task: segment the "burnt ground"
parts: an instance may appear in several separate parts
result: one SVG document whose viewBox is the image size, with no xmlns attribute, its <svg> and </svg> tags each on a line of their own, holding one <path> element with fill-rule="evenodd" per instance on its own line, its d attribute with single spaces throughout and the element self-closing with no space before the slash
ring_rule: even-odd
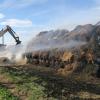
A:
<svg viewBox="0 0 100 100">
<path fill-rule="evenodd" d="M 97 79 L 94 71 L 95 67 L 96 66 L 91 65 L 87 65 L 79 74 L 77 71 L 67 77 L 56 74 L 56 70 L 52 69 L 54 68 L 43 67 L 45 66 L 31 65 L 26 65 L 22 66 L 1 66 L 0 69 L 0 87 L 1 87 L 7 90 L 7 94 L 9 91 L 10 95 L 4 95 L 3 97 L 0 91 L 0 100 L 2 100 L 2 98 L 9 98 L 9 99 L 6 100 L 100 100 L 100 80 L 98 77 Z M 8 97 L 14 96 L 16 98 L 10 98 Z M 91 72 L 92 70 L 92 74 Z"/>
</svg>

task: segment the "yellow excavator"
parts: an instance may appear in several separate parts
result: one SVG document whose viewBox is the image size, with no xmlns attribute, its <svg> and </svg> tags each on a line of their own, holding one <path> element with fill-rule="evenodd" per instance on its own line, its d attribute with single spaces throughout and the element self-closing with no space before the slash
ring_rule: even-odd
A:
<svg viewBox="0 0 100 100">
<path fill-rule="evenodd" d="M 18 36 L 8 24 L 7 26 L 0 31 L 0 37 L 3 37 L 6 32 L 9 32 L 14 39 L 15 39 L 16 43 L 16 45 L 21 44 L 21 41 L 20 41 Z"/>
</svg>

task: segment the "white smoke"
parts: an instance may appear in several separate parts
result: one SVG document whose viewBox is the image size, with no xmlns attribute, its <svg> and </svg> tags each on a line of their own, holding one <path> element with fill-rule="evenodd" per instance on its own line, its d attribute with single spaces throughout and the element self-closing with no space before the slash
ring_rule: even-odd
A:
<svg viewBox="0 0 100 100">
<path fill-rule="evenodd" d="M 0 62 L 0 63 L 4 63 L 3 61 L 5 60 L 2 61 L 2 57 L 4 59 L 4 58 L 9 60 L 6 61 L 4 62 L 8 64 L 21 64 L 19 65 L 24 64 L 25 64 L 27 60 L 25 59 L 27 58 L 23 58 L 23 54 L 25 53 L 26 46 L 24 45 L 25 46 L 21 45 L 11 45 L 7 46 L 4 46 L 0 47 L 0 59 L 2 62 Z"/>
<path fill-rule="evenodd" d="M 72 31 L 71 32 L 67 30 L 57 30 L 45 31 L 41 32 L 34 38 L 28 43 L 28 51 L 34 51 L 41 50 L 52 49 L 56 48 L 60 49 L 60 48 L 62 49 L 63 48 L 67 49 L 76 48 L 82 45 L 85 45 L 87 42 L 87 38 L 86 38 L 87 36 L 92 37 L 89 35 L 91 31 L 91 34 L 92 34 L 91 30 L 92 32 L 93 27 L 92 25 L 83 25 L 85 26 L 77 27 Z"/>
<path fill-rule="evenodd" d="M 78 40 L 69 36 L 71 35 L 69 34 L 70 32 L 66 30 L 58 30 L 54 31 L 50 31 L 42 32 L 33 39 L 30 39 L 30 42 L 27 43 L 23 45 L 19 44 L 21 45 L 13 45 L 2 47 L 1 45 L 0 50 L 0 61 L 2 57 L 4 62 L 6 60 L 3 58 L 7 58 L 9 59 L 9 63 L 17 64 L 21 65 L 22 64 L 26 64 L 27 60 L 27 59 L 23 57 L 23 54 L 28 52 L 32 52 L 40 50 L 46 50 L 50 49 L 51 50 L 56 48 L 61 49 L 63 48 L 66 49 L 76 48 L 86 44 L 88 42 L 84 41 L 79 40 L 81 39 Z M 81 35 L 80 38 L 82 38 Z M 86 32 L 88 33 L 87 30 Z M 76 33 L 76 30 L 75 31 Z"/>
<path fill-rule="evenodd" d="M 54 37 L 49 33 L 44 33 L 46 34 L 42 34 L 41 36 L 38 36 L 30 41 L 28 44 L 27 50 L 31 52 L 34 51 L 42 50 L 55 49 L 55 48 L 62 49 L 62 48 L 66 49 L 70 49 L 75 47 L 75 48 L 80 46 L 83 45 L 84 45 L 88 42 L 84 41 L 78 40 L 71 38 L 69 40 L 69 36 L 68 38 L 66 37 L 67 40 L 65 40 L 63 35 L 66 35 L 64 34 L 60 34 L 60 36 L 54 36 Z"/>
</svg>

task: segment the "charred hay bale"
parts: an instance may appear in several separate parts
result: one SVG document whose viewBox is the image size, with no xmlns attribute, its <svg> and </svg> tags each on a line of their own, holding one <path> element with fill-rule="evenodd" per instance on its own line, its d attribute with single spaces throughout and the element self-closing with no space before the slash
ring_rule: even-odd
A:
<svg viewBox="0 0 100 100">
<path fill-rule="evenodd" d="M 65 65 L 69 63 L 67 62 L 71 62 L 72 63 L 74 59 L 74 56 L 73 55 L 69 55 L 71 54 L 69 53 L 68 52 L 66 56 L 66 52 L 62 51 L 55 51 L 50 50 L 46 51 L 36 51 L 31 53 L 27 53 L 26 56 L 28 60 L 28 63 L 40 64 L 41 66 L 41 64 L 47 66 L 57 68 L 61 68 L 59 67 L 64 68 Z"/>
<path fill-rule="evenodd" d="M 38 52 L 37 52 L 34 57 L 35 62 L 33 63 L 38 64 L 39 64 L 39 56 Z"/>
<path fill-rule="evenodd" d="M 96 75 L 99 79 L 100 77 L 100 65 L 96 73 Z"/>
<path fill-rule="evenodd" d="M 94 57 L 95 59 L 93 51 L 90 49 L 86 52 L 86 59 L 89 64 L 93 64 L 94 62 Z"/>
<path fill-rule="evenodd" d="M 83 50 L 85 49 L 81 50 L 78 58 L 78 62 L 81 62 L 81 66 L 85 66 L 88 62 L 88 64 L 93 64 L 94 62 L 95 57 L 93 51 L 90 49 Z M 87 51 L 86 52 L 86 50 L 87 50 Z"/>
<path fill-rule="evenodd" d="M 46 52 L 40 51 L 39 50 L 36 54 L 37 57 L 35 57 L 36 61 L 38 61 L 39 64 L 45 64 L 47 61 L 46 62 L 47 58 L 46 60 L 47 56 L 46 58 Z"/>
<path fill-rule="evenodd" d="M 25 53 L 25 54 L 28 59 L 31 58 L 31 54 L 33 53 L 27 52 L 29 53 Z"/>
<path fill-rule="evenodd" d="M 30 52 L 23 54 L 25 55 L 27 59 L 27 63 L 30 63 L 32 58 L 32 53 Z"/>
<path fill-rule="evenodd" d="M 78 61 L 81 62 L 81 66 L 83 66 L 87 64 L 86 55 L 87 54 L 83 51 L 81 51 Z"/>
<path fill-rule="evenodd" d="M 39 54 L 39 59 L 38 57 L 39 60 L 39 64 L 43 64 L 43 60 L 42 51 L 40 51 Z"/>
<path fill-rule="evenodd" d="M 44 63 L 46 60 L 46 52 L 42 52 L 42 56 Z"/>
<path fill-rule="evenodd" d="M 38 53 L 36 52 L 31 52 L 29 53 L 28 53 L 26 57 L 27 57 L 28 61 L 28 63 L 38 63 Z"/>
</svg>

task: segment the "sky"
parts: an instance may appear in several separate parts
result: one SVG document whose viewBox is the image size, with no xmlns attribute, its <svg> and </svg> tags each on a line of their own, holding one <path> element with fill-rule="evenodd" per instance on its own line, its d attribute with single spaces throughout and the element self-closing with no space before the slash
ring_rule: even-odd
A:
<svg viewBox="0 0 100 100">
<path fill-rule="evenodd" d="M 99 20 L 100 22 L 100 0 L 0 0 L 0 29 L 1 29 L 7 25 L 10 25 L 14 31 L 18 34 L 22 42 L 24 43 L 28 41 L 34 37 L 41 31 L 56 29 L 66 29 L 71 30 L 77 26 L 78 25 L 89 24 L 87 23 L 96 24 Z M 13 39 L 10 35 L 11 34 L 5 34 L 5 42 L 9 43 L 13 43 L 14 40 Z"/>
</svg>

